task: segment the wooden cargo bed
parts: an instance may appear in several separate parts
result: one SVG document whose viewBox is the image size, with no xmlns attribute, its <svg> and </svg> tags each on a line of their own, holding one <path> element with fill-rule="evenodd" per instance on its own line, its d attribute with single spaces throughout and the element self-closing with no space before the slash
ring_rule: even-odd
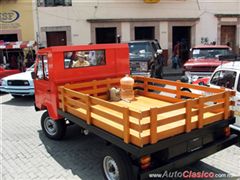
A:
<svg viewBox="0 0 240 180">
<path fill-rule="evenodd" d="M 178 134 L 190 132 L 194 129 L 202 127 L 213 122 L 228 118 L 234 114 L 228 109 L 232 103 L 229 98 L 234 95 L 234 91 L 227 91 L 223 89 L 215 89 L 207 87 L 193 85 L 177 82 L 141 77 L 134 77 L 135 81 L 135 99 L 131 103 L 122 100 L 115 102 L 109 102 L 108 92 L 111 87 L 119 86 L 119 82 L 120 78 L 102 80 L 73 84 L 69 84 L 59 87 L 59 108 L 65 112 L 68 112 L 78 117 L 87 123 L 98 127 L 123 139 L 125 143 L 131 143 L 141 147 L 150 143 L 153 144 L 162 139 L 170 137 Z M 190 93 L 181 91 L 182 87 L 198 90 L 199 94 Z M 162 92 L 172 93 L 175 97 L 161 96 Z M 176 87 L 173 89 L 167 89 L 162 86 L 169 85 Z M 191 99 L 181 99 L 182 96 L 190 98 Z M 203 94 L 208 94 L 207 96 Z"/>
</svg>

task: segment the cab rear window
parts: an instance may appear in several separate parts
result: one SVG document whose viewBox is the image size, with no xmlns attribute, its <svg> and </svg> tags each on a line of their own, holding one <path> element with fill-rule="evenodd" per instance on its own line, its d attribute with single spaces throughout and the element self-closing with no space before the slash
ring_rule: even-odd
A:
<svg viewBox="0 0 240 180">
<path fill-rule="evenodd" d="M 99 66 L 104 65 L 106 64 L 106 60 L 105 51 L 103 50 L 92 50 L 88 51 L 76 51 L 64 52 L 64 68 L 84 68 L 94 66 Z"/>
</svg>

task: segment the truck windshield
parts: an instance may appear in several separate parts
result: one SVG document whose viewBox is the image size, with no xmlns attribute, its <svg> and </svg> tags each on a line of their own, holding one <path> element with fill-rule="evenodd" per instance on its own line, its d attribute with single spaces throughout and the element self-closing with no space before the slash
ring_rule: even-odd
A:
<svg viewBox="0 0 240 180">
<path fill-rule="evenodd" d="M 231 51 L 227 48 L 197 48 L 193 49 L 192 53 L 192 57 L 196 59 L 205 59 L 209 58 L 218 59 L 219 56 L 222 55 L 230 55 L 231 53 Z"/>
<path fill-rule="evenodd" d="M 143 59 L 148 59 L 152 57 L 153 56 L 152 49 L 149 43 L 145 42 L 139 43 L 139 42 L 137 43 L 129 43 L 130 59 L 141 59 L 145 60 Z"/>
</svg>

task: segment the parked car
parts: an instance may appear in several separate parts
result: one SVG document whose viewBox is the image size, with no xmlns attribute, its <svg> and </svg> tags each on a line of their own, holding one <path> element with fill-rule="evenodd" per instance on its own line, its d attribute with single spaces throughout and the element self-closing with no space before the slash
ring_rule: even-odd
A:
<svg viewBox="0 0 240 180">
<path fill-rule="evenodd" d="M 207 77 L 199 79 L 192 84 L 196 84 L 205 85 L 212 87 L 217 88 L 223 87 L 237 91 L 236 92 L 235 101 L 235 105 L 234 109 L 236 118 L 236 123 L 233 125 L 231 125 L 232 128 L 240 132 L 240 62 L 231 62 L 224 64 L 217 67 L 217 68 L 214 72 L 211 77 Z"/>
<path fill-rule="evenodd" d="M 129 45 L 130 68 L 132 76 L 133 75 L 141 75 L 149 77 L 162 78 L 163 78 L 163 63 L 164 59 L 162 53 L 163 52 L 157 40 L 143 40 L 139 41 L 132 41 L 128 43 Z"/>
<path fill-rule="evenodd" d="M 227 62 L 229 61 L 219 61 L 219 56 L 224 55 L 228 55 L 232 54 L 231 49 L 229 46 L 223 45 L 201 45 L 195 47 L 191 49 L 191 57 L 184 65 L 184 69 L 183 71 L 188 78 L 188 79 L 190 83 L 197 80 L 199 78 L 210 76 L 213 72 L 218 66 Z"/>
<path fill-rule="evenodd" d="M 34 87 L 33 80 L 30 73 L 34 71 L 34 65 L 31 66 L 31 67 L 26 70 L 26 71 L 21 73 L 15 74 L 2 78 L 2 81 L 0 87 L 0 91 L 8 93 L 10 93 L 13 97 L 28 96 L 34 95 Z"/>
</svg>

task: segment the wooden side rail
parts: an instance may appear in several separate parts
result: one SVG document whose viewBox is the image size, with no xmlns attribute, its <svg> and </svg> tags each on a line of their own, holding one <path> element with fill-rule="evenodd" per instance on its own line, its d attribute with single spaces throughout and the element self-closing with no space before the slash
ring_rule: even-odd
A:
<svg viewBox="0 0 240 180">
<path fill-rule="evenodd" d="M 200 87 L 200 89 L 208 92 L 209 96 L 203 96 L 186 92 L 180 92 L 182 87 L 188 87 L 184 83 L 174 82 L 164 80 L 152 79 L 141 77 L 135 77 L 136 81 L 134 87 L 137 88 L 136 95 L 142 98 L 147 98 L 141 101 L 144 102 L 149 103 L 154 102 L 149 108 L 144 103 L 144 110 L 138 110 L 138 105 L 132 108 L 126 104 L 117 104 L 107 101 L 107 95 L 108 91 L 112 86 L 119 85 L 120 78 L 111 79 L 87 82 L 75 84 L 68 84 L 64 86 L 60 86 L 58 89 L 59 108 L 76 116 L 90 125 L 93 125 L 113 134 L 122 139 L 126 143 L 131 143 L 141 147 L 149 143 L 153 144 L 162 139 L 167 138 L 182 133 L 187 133 L 196 128 L 202 128 L 203 126 L 219 120 L 226 119 L 233 115 L 232 111 L 228 107 L 234 103 L 230 99 L 236 94 L 232 91 L 228 91 L 223 89 L 215 89 L 204 87 Z M 177 88 L 172 90 L 170 89 L 165 90 L 162 86 L 158 85 L 162 83 L 173 85 Z M 170 97 L 159 94 L 155 91 L 164 92 L 175 94 L 177 97 Z M 183 94 L 192 98 L 185 100 L 180 98 Z M 198 86 L 191 85 L 189 87 L 198 89 Z M 158 106 L 158 103 L 164 102 L 164 105 Z"/>
</svg>

